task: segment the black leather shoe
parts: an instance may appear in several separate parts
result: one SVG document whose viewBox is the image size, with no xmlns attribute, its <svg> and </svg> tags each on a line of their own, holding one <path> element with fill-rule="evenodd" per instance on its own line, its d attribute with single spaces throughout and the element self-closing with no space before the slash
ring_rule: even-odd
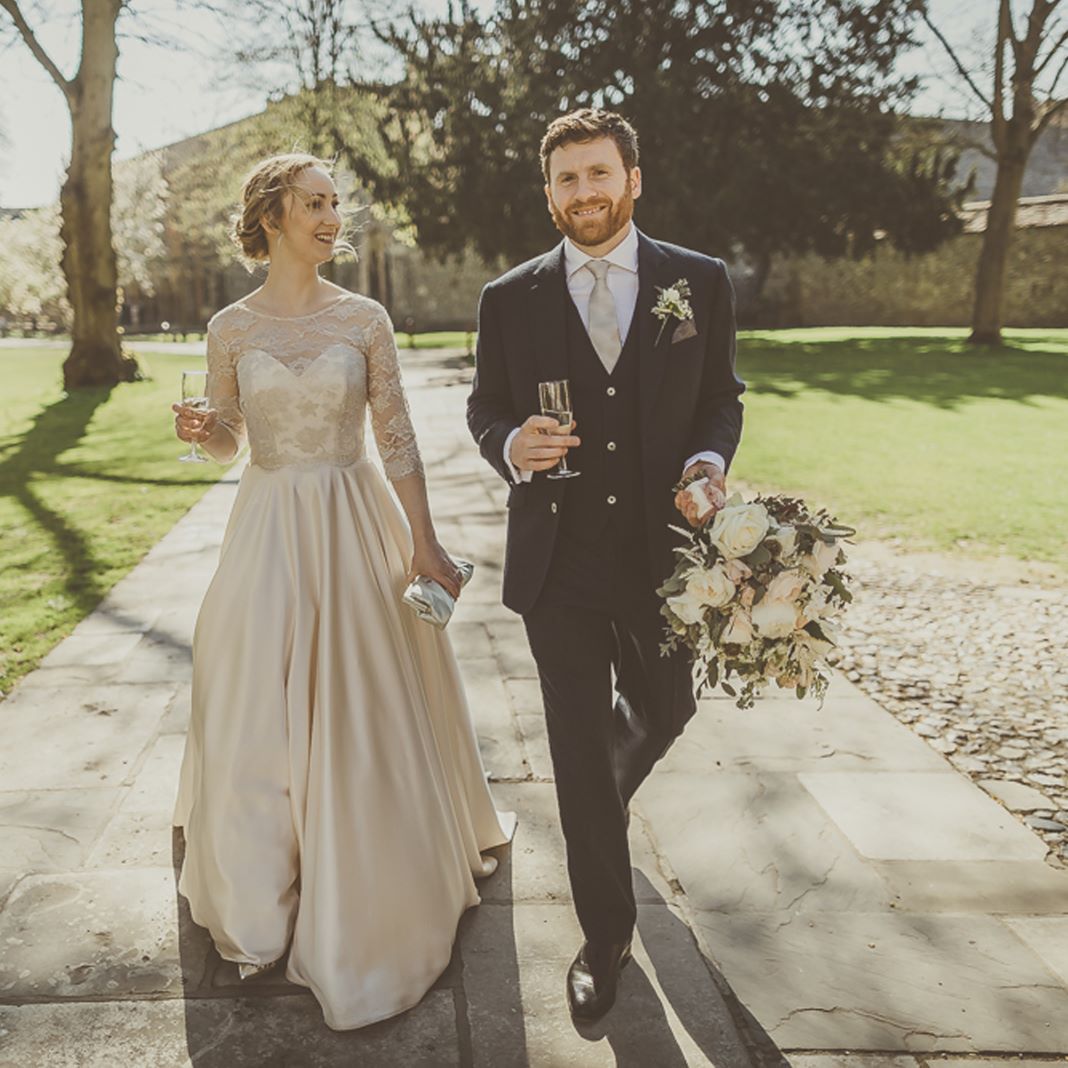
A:
<svg viewBox="0 0 1068 1068">
<path fill-rule="evenodd" d="M 586 941 L 569 968 L 567 979 L 567 992 L 569 1008 L 573 1017 L 583 1020 L 595 1020 L 604 1015 L 614 1004 L 621 969 L 631 958 L 631 943 L 607 943 Z"/>
</svg>

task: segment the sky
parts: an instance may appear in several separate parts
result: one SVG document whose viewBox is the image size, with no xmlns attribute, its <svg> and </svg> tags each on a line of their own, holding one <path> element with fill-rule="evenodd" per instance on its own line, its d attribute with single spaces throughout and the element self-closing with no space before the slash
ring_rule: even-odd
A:
<svg viewBox="0 0 1068 1068">
<path fill-rule="evenodd" d="M 127 158 L 255 113 L 263 108 L 268 94 L 265 86 L 239 80 L 220 59 L 227 47 L 226 34 L 214 15 L 205 9 L 168 0 L 138 0 L 139 18 L 119 21 L 129 35 L 139 28 L 172 43 L 167 47 L 131 36 L 122 36 L 114 108 L 117 158 Z M 21 41 L 14 38 L 6 15 L 0 11 L 0 207 L 36 207 L 56 200 L 69 150 L 70 125 L 66 104 L 59 90 Z M 80 30 L 77 0 L 49 0 L 48 4 L 21 3 L 46 50 L 67 75 L 76 64 Z M 926 78 L 925 88 L 912 109 L 918 113 L 962 116 L 965 102 L 948 77 L 929 76 L 931 71 L 946 71 L 944 58 L 932 41 L 905 59 L 903 68 Z M 933 13 L 955 43 L 966 47 L 981 31 L 995 0 L 930 0 Z M 35 15 L 35 11 L 45 7 L 55 14 L 45 22 Z M 429 6 L 444 6 L 444 0 L 433 0 Z"/>
</svg>

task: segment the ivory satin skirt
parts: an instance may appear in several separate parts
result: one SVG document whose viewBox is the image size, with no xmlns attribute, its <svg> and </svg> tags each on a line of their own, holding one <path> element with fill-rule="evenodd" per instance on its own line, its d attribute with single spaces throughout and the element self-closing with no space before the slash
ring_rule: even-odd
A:
<svg viewBox="0 0 1068 1068">
<path fill-rule="evenodd" d="M 312 988 L 332 1029 L 356 1029 L 415 1005 L 447 966 L 461 913 L 480 901 L 474 879 L 491 872 L 496 862 L 479 854 L 512 838 L 515 815 L 495 812 L 457 666 L 446 634 L 419 620 L 400 601 L 411 550 L 409 529 L 376 466 L 364 459 L 346 467 L 324 465 L 270 470 L 249 466 L 243 474 L 215 573 L 200 610 L 194 635 L 192 711 L 174 820 L 185 831 L 186 853 L 179 884 L 196 922 L 208 929 L 222 957 L 262 965 L 288 955 L 286 978 Z"/>
</svg>

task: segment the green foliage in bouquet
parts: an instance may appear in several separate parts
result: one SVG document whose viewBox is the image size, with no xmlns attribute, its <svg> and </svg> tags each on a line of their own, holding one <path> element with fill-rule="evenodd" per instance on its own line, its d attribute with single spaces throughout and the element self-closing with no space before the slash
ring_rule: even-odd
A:
<svg viewBox="0 0 1068 1068">
<path fill-rule="evenodd" d="M 842 525 L 824 509 L 812 512 L 803 500 L 782 495 L 757 497 L 748 504 L 736 493 L 705 529 L 689 530 L 673 527 L 687 542 L 675 550 L 680 558 L 674 572 L 657 592 L 664 600 L 661 611 L 667 622 L 666 639 L 660 648 L 663 656 L 685 645 L 694 656 L 694 678 L 698 695 L 717 684 L 743 708 L 749 708 L 772 679 L 780 688 L 793 688 L 800 699 L 810 693 L 822 699 L 829 683 L 829 659 L 836 645 L 836 624 L 852 598 L 848 575 L 841 569 L 847 559 L 840 543 L 855 535 L 855 529 Z"/>
</svg>

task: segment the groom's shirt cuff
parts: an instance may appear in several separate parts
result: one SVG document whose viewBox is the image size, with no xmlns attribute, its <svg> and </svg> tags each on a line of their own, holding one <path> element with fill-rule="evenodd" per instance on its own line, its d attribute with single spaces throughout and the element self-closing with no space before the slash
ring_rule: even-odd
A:
<svg viewBox="0 0 1068 1068">
<path fill-rule="evenodd" d="M 683 467 L 684 472 L 695 463 L 702 462 L 717 465 L 725 474 L 726 470 L 726 463 L 724 458 L 718 453 L 714 451 L 704 451 L 691 456 L 686 462 Z"/>
<path fill-rule="evenodd" d="M 513 465 L 510 459 L 510 451 L 512 443 L 516 436 L 520 432 L 520 427 L 515 427 L 508 436 L 504 444 L 503 455 L 505 463 L 512 476 L 513 482 L 517 484 L 526 483 L 532 481 L 533 471 L 521 471 Z"/>
</svg>

